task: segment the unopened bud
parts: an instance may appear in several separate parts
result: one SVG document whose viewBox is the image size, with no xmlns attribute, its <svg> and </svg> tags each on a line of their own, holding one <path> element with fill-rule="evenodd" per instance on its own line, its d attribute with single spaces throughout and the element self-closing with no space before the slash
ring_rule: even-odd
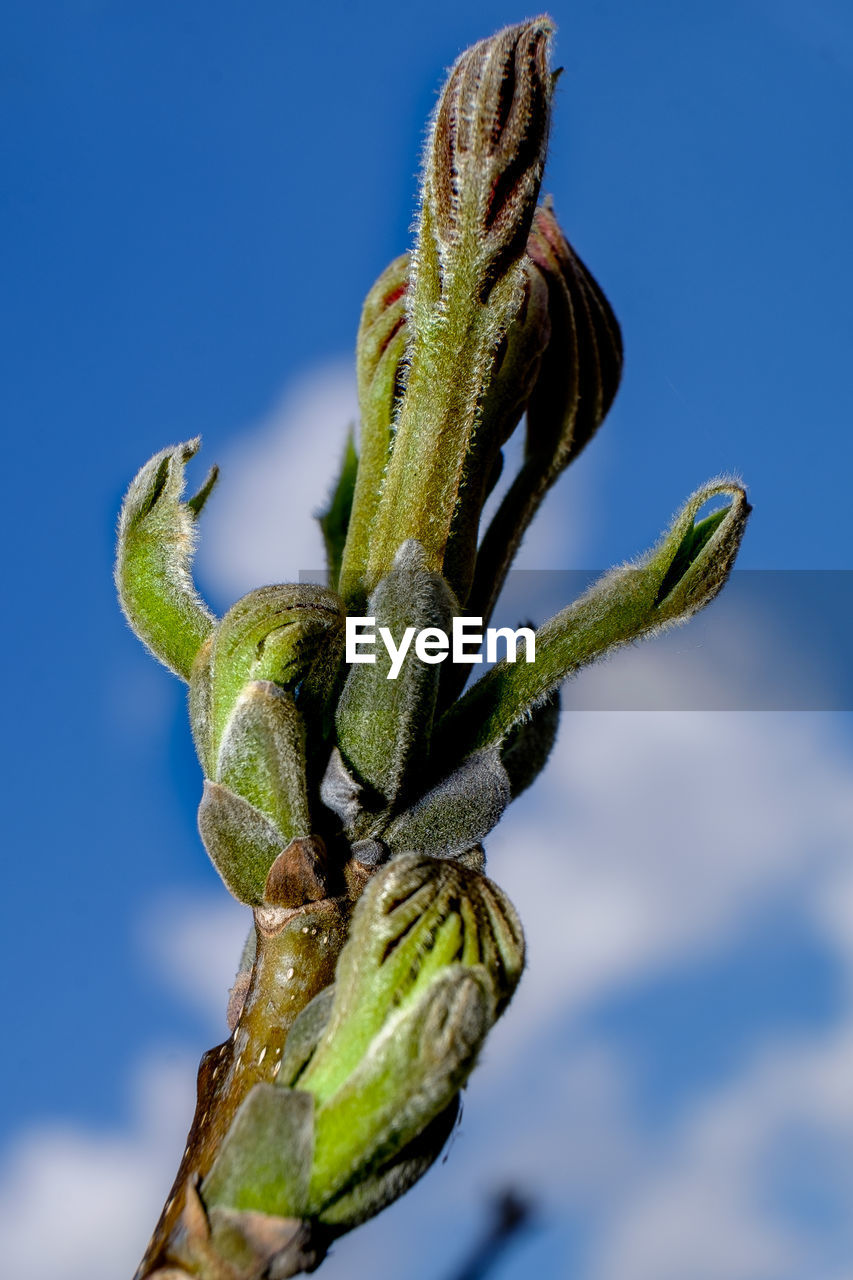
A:
<svg viewBox="0 0 853 1280">
<path fill-rule="evenodd" d="M 269 681 L 292 691 L 300 708 L 321 717 L 339 669 L 344 647 L 344 611 L 338 595 L 314 584 L 287 584 L 263 587 L 242 598 L 227 612 L 214 632 L 209 665 L 203 663 L 193 674 L 201 681 L 210 681 L 209 693 L 195 692 L 196 703 L 208 706 L 209 728 L 207 757 L 216 762 L 225 727 L 245 686 L 252 681 Z"/>
<path fill-rule="evenodd" d="M 481 509 L 494 473 L 497 452 L 518 414 L 508 380 L 500 391 L 491 392 L 533 286 L 524 254 L 542 175 L 548 130 L 553 79 L 547 65 L 552 24 L 543 18 L 504 30 L 464 53 L 453 68 L 437 109 L 425 162 L 421 210 L 408 316 L 411 330 L 405 391 L 397 414 L 393 444 L 371 536 L 363 587 L 369 591 L 389 570 L 400 544 L 411 537 L 423 545 L 430 568 L 444 573 L 461 603 L 465 602 L 472 579 Z M 525 377 L 529 363 L 524 339 L 516 354 L 525 368 L 516 368 L 515 377 Z"/>
<path fill-rule="evenodd" d="M 528 426 L 527 453 L 547 456 L 549 467 L 548 477 L 551 481 L 577 456 L 602 422 L 611 405 L 621 377 L 623 351 L 620 327 L 600 287 L 568 242 L 557 221 L 550 198 L 536 212 L 526 252 L 547 283 L 551 334 L 527 408 Z"/>
<path fill-rule="evenodd" d="M 557 221 L 550 198 L 536 210 L 527 246 L 528 269 L 536 274 L 546 291 L 550 329 L 526 403 L 527 432 L 523 465 L 481 540 L 470 604 L 472 611 L 488 620 L 502 588 L 507 571 L 527 529 L 548 490 L 589 441 L 606 416 L 618 388 L 622 365 L 622 343 L 619 325 L 600 287 L 567 241 Z"/>
<path fill-rule="evenodd" d="M 410 1145 L 444 1114 L 472 1068 L 485 1036 L 512 996 L 523 966 L 523 939 L 516 913 L 500 889 L 484 877 L 455 865 L 412 854 L 398 857 L 372 879 L 355 912 L 347 944 L 339 960 L 329 1015 L 316 1049 L 294 1081 L 296 1089 L 309 1091 L 315 1098 L 315 1146 L 309 1196 L 311 1210 L 326 1221 L 356 1221 L 385 1204 L 395 1180 L 398 1194 L 434 1160 L 449 1129 L 440 1122 L 431 1140 L 415 1151 Z M 357 1187 L 367 1176 L 374 1177 L 379 1153 L 389 1181 L 378 1180 L 345 1210 L 334 1203 L 343 1186 Z M 390 1178 L 390 1164 L 399 1157 L 408 1165 Z"/>
<path fill-rule="evenodd" d="M 458 269 L 474 275 L 480 300 L 484 301 L 499 276 L 523 253 L 541 182 L 549 129 L 552 78 L 548 65 L 548 48 L 554 27 L 546 17 L 505 29 L 465 51 L 452 68 L 437 109 L 427 153 L 424 180 L 424 233 L 434 238 L 443 293 L 449 292 L 449 279 Z"/>
<path fill-rule="evenodd" d="M 486 972 L 495 1018 L 508 1003 L 520 976 L 524 961 L 523 938 L 517 915 L 503 892 L 491 881 L 452 862 L 407 853 L 396 858 L 373 876 L 357 905 L 347 944 L 338 962 L 334 1001 L 327 1027 L 314 1056 L 296 1082 L 298 1088 L 309 1088 L 321 1103 L 332 1097 L 366 1054 L 371 1043 L 395 1011 L 412 1006 L 429 987 L 433 979 L 450 965 L 477 966 Z"/>
<path fill-rule="evenodd" d="M 523 940 L 516 913 L 500 890 L 484 877 L 453 864 L 413 855 L 402 855 L 374 876 L 359 902 L 335 973 L 335 986 L 317 995 L 293 1023 L 274 1083 L 257 1083 L 244 1097 L 200 1191 L 207 1212 L 260 1212 L 275 1218 L 313 1218 L 336 1228 L 348 1228 L 372 1215 L 411 1185 L 436 1158 L 452 1127 L 458 1091 L 466 1081 L 487 1033 L 513 993 L 523 966 Z"/>
</svg>

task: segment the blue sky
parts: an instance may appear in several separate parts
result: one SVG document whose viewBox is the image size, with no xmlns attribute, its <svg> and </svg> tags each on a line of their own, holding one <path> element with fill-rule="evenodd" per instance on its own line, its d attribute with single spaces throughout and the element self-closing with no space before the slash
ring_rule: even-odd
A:
<svg viewBox="0 0 853 1280">
<path fill-rule="evenodd" d="M 24 1239 L 44 1187 L 79 1185 L 78 1220 L 102 1196 L 116 1225 L 102 1275 L 128 1270 L 167 1182 L 198 1053 L 221 1034 L 219 1006 L 243 926 L 205 862 L 194 827 L 199 781 L 178 684 L 144 654 L 123 625 L 111 589 L 112 541 L 120 495 L 137 467 L 164 444 L 200 433 L 224 477 L 204 526 L 199 578 L 218 608 L 258 582 L 291 577 L 317 557 L 309 513 L 323 498 L 352 406 L 351 355 L 361 299 L 378 271 L 409 243 L 422 131 L 445 68 L 465 45 L 525 13 L 508 5 L 438 0 L 428 11 L 375 1 L 310 10 L 281 3 L 8 2 L 0 42 L 0 125 L 6 493 L 3 508 L 9 607 L 2 634 L 8 726 L 0 748 L 7 787 L 3 929 L 10 1023 L 1 1071 L 0 1221 L 18 1234 L 21 1280 L 48 1276 Z M 837 1201 L 849 1179 L 853 1126 L 831 1083 L 852 1031 L 851 740 L 848 716 L 576 711 L 546 778 L 493 840 L 493 872 L 522 907 L 531 939 L 531 973 L 469 1093 L 465 1130 L 443 1168 L 385 1218 L 341 1245 L 333 1262 L 358 1275 L 402 1249 L 432 1278 L 462 1255 L 489 1178 L 526 1180 L 542 1199 L 545 1226 L 503 1264 L 506 1277 L 540 1272 L 573 1280 L 785 1280 L 842 1280 L 853 1246 Z M 692 488 L 723 469 L 744 475 L 755 509 L 740 565 L 770 570 L 852 570 L 847 533 L 853 412 L 850 136 L 853 132 L 853 12 L 840 0 L 750 0 L 716 4 L 581 0 L 553 5 L 561 77 L 546 184 L 569 235 L 606 290 L 622 323 L 627 351 L 623 387 L 603 431 L 557 489 L 522 558 L 532 569 L 601 568 L 644 550 Z M 593 677 L 666 693 L 679 654 L 705 686 L 778 661 L 788 638 L 759 616 L 716 626 L 709 611 L 705 638 L 629 654 Z M 566 894 L 563 913 L 537 899 L 512 845 L 543 839 L 529 862 Z M 666 1207 L 709 1240 L 702 1271 L 666 1224 Z M 495 1142 L 495 1117 L 510 1112 L 511 1147 Z M 423 1227 L 432 1212 L 451 1225 L 440 1243 Z M 782 1176 L 802 1151 L 812 1179 Z"/>
</svg>

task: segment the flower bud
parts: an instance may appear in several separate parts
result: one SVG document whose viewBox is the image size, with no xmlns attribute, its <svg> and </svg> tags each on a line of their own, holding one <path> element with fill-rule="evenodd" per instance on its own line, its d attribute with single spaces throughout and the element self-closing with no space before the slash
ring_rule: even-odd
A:
<svg viewBox="0 0 853 1280">
<path fill-rule="evenodd" d="M 334 998 L 328 1023 L 313 1057 L 294 1083 L 299 1088 L 311 1089 L 321 1106 L 335 1095 L 361 1061 L 369 1056 L 370 1045 L 392 1018 L 415 1005 L 437 976 L 453 965 L 475 966 L 487 975 L 492 1021 L 506 1007 L 520 976 L 524 959 L 522 931 L 515 911 L 501 890 L 491 881 L 452 862 L 407 853 L 392 860 L 371 879 L 354 912 L 348 941 L 338 963 Z"/>
<path fill-rule="evenodd" d="M 197 652 L 214 627 L 214 617 L 197 593 L 191 575 L 196 520 L 217 479 L 218 469 L 212 468 L 202 488 L 191 500 L 182 501 L 185 465 L 199 451 L 199 438 L 159 452 L 137 473 L 123 501 L 119 524 L 115 579 L 121 607 L 133 631 L 163 664 L 187 681 Z"/>
<path fill-rule="evenodd" d="M 348 1213 L 364 1216 L 365 1203 L 344 1210 L 336 1201 L 343 1187 L 354 1188 L 400 1154 L 412 1159 L 411 1144 L 449 1107 L 473 1066 L 487 1032 L 512 995 L 523 967 L 523 940 L 517 916 L 502 892 L 484 877 L 455 865 L 412 854 L 396 858 L 370 882 L 354 914 L 349 939 L 339 959 L 329 1017 L 314 1053 L 295 1079 L 295 1088 L 311 1092 L 315 1100 L 315 1146 L 309 1194 L 310 1209 L 324 1221 L 347 1221 Z M 419 1154 L 429 1164 L 440 1147 L 440 1141 Z"/>
<path fill-rule="evenodd" d="M 512 995 L 523 967 L 523 940 L 515 911 L 497 887 L 473 871 L 416 855 L 404 855 L 376 874 L 357 905 L 348 939 L 338 961 L 335 986 L 316 997 L 293 1023 L 275 1083 L 257 1083 L 243 1099 L 200 1192 L 211 1221 L 218 1210 L 260 1212 L 280 1219 L 311 1217 L 340 1231 L 361 1222 L 411 1185 L 437 1156 L 452 1127 L 458 1091 L 469 1075 L 486 1034 Z"/>
<path fill-rule="evenodd" d="M 371 291 L 365 303 L 359 336 L 358 359 L 360 398 L 362 408 L 361 453 L 339 589 L 352 611 L 361 607 L 373 525 L 394 443 L 393 417 L 400 407 L 406 379 L 410 332 L 406 309 L 410 262 L 407 255 L 393 262 Z M 479 424 L 471 452 L 465 462 L 465 503 L 458 505 L 456 519 L 448 541 L 444 563 L 445 575 L 467 591 L 476 554 L 480 512 L 500 473 L 502 460 L 500 451 L 521 419 L 537 378 L 542 353 L 547 347 L 550 331 L 548 289 L 542 272 L 528 260 L 518 281 L 517 310 L 499 332 L 493 356 L 493 369 L 479 408 Z"/>
<path fill-rule="evenodd" d="M 539 373 L 527 406 L 528 424 L 527 454 L 540 454 L 549 458 L 549 474 L 558 475 L 579 453 L 597 429 L 609 409 L 620 382 L 623 352 L 620 328 L 603 292 L 563 235 L 550 198 L 536 210 L 526 252 L 547 283 L 552 337 L 543 355 Z"/>
</svg>

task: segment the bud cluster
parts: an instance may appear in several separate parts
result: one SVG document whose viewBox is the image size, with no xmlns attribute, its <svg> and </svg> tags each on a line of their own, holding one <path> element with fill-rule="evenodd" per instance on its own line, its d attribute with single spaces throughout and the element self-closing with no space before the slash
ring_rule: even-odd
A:
<svg viewBox="0 0 853 1280">
<path fill-rule="evenodd" d="M 215 467 L 196 497 L 183 500 L 184 472 L 200 442 L 165 449 L 144 466 L 129 488 L 120 517 L 116 578 L 121 605 L 134 632 L 189 688 L 190 723 L 205 778 L 197 821 L 204 846 L 228 890 L 252 911 L 252 927 L 228 1005 L 229 1038 L 201 1059 L 196 1113 L 175 1182 L 137 1279 L 272 1280 L 318 1266 L 330 1241 L 402 1194 L 434 1161 L 452 1129 L 463 1088 L 487 1034 L 515 991 L 525 959 L 520 922 L 502 891 L 485 876 L 484 842 L 510 803 L 542 771 L 557 732 L 561 682 L 617 647 L 684 620 L 717 595 L 733 563 L 750 510 L 741 484 L 726 478 L 699 488 L 652 551 L 606 576 L 529 637 L 528 661 L 500 660 L 463 694 L 464 675 L 410 639 L 459 632 L 467 613 L 487 623 L 517 547 L 546 492 L 597 431 L 617 391 L 623 358 L 619 327 L 603 293 L 564 236 L 549 200 L 539 201 L 554 80 L 548 62 L 552 23 L 539 17 L 478 43 L 455 63 L 437 107 L 425 156 L 417 244 L 387 269 L 367 296 L 358 336 L 359 441 L 350 438 L 322 526 L 327 551 L 329 586 L 279 584 L 253 590 L 218 619 L 201 599 L 190 574 L 197 518 L 216 480 Z M 524 430 L 524 455 L 487 528 L 481 529 L 482 510 L 501 473 L 503 447 L 516 429 Z M 346 650 L 347 629 L 369 616 L 385 643 L 365 662 Z"/>
</svg>

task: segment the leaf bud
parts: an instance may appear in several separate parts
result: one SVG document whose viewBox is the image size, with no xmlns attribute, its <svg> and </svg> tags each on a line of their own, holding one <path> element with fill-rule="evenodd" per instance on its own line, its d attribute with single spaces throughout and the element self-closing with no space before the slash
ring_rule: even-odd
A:
<svg viewBox="0 0 853 1280">
<path fill-rule="evenodd" d="M 201 664 L 194 673 L 201 681 L 210 680 L 209 692 L 195 694 L 196 702 L 208 705 L 209 730 L 205 766 L 215 768 L 225 727 L 245 686 L 252 681 L 269 681 L 290 691 L 304 715 L 321 720 L 338 673 L 344 647 L 344 611 L 337 594 L 314 584 L 282 584 L 263 587 L 240 599 L 225 615 L 214 632 L 209 664 Z"/>
<path fill-rule="evenodd" d="M 438 105 L 425 159 L 421 209 L 408 312 L 407 383 L 394 420 L 394 437 L 370 540 L 363 586 L 368 592 L 388 572 L 401 542 L 413 538 L 423 545 L 429 567 L 444 574 L 460 601 L 465 602 L 473 574 L 478 521 L 504 431 L 513 419 L 513 410 L 496 423 L 483 410 L 532 285 L 524 253 L 540 184 L 547 142 L 553 79 L 547 67 L 552 23 L 543 17 L 502 31 L 464 53 L 453 68 Z"/>
</svg>

